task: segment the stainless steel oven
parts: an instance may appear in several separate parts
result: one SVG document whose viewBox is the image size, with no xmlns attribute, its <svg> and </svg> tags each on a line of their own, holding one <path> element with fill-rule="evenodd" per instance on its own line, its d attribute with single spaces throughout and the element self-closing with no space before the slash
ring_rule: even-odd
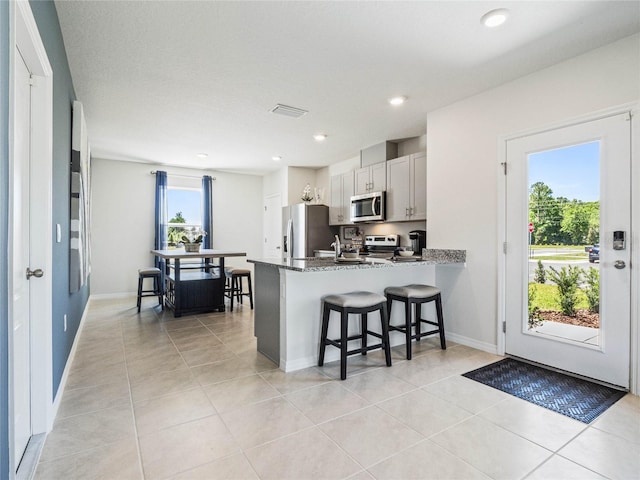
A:
<svg viewBox="0 0 640 480">
<path fill-rule="evenodd" d="M 352 196 L 350 204 L 350 218 L 351 222 L 364 222 L 385 221 L 385 192 L 373 192 L 360 195 Z"/>
</svg>

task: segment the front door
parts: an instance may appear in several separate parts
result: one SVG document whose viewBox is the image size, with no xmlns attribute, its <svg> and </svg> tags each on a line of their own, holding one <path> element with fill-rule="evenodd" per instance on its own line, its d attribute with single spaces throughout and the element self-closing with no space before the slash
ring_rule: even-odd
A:
<svg viewBox="0 0 640 480">
<path fill-rule="evenodd" d="M 12 351 L 13 355 L 12 372 L 14 424 L 14 461 L 17 468 L 32 434 L 31 417 L 31 371 L 30 296 L 29 282 L 25 273 L 29 265 L 30 225 L 30 174 L 31 116 L 31 100 L 30 73 L 18 49 L 16 53 L 15 86 L 15 117 L 14 156 L 12 179 L 12 208 L 10 214 L 10 221 L 12 225 L 12 235 L 10 248 L 12 252 L 12 288 L 11 311 L 13 342 Z"/>
<path fill-rule="evenodd" d="M 627 112 L 507 141 L 505 276 L 505 353 L 622 387 L 629 388 L 630 308 L 631 168 L 630 135 L 631 115 Z"/>
</svg>

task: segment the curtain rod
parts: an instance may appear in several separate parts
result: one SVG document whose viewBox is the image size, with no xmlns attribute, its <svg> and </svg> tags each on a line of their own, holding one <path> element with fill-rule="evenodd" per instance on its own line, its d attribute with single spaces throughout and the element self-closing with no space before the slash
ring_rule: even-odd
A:
<svg viewBox="0 0 640 480">
<path fill-rule="evenodd" d="M 187 178 L 198 179 L 202 179 L 202 177 L 196 176 L 187 175 L 173 174 L 169 174 L 169 173 L 166 175 L 170 176 L 168 175 L 175 177 Z M 152 170 L 151 172 L 150 170 L 150 174 L 154 175 L 158 172 Z M 216 179 L 216 177 L 212 177 L 212 180 L 215 181 Z"/>
</svg>

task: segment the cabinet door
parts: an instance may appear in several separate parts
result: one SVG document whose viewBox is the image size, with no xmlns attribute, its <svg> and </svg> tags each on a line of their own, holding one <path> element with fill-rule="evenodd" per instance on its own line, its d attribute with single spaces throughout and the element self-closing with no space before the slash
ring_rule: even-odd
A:
<svg viewBox="0 0 640 480">
<path fill-rule="evenodd" d="M 386 186 L 386 217 L 387 221 L 402 221 L 409 220 L 410 192 L 409 186 L 410 170 L 410 156 L 404 156 L 386 162 L 387 171 Z"/>
<path fill-rule="evenodd" d="M 355 191 L 354 195 L 360 195 L 369 191 L 369 185 L 371 181 L 369 179 L 369 167 L 358 168 L 354 173 L 355 187 Z"/>
<path fill-rule="evenodd" d="M 422 153 L 420 154 L 415 154 L 411 156 L 411 174 L 412 201 L 411 220 L 426 220 L 426 154 Z"/>
<path fill-rule="evenodd" d="M 352 171 L 342 175 L 342 183 L 343 205 L 343 216 L 340 224 L 353 224 L 350 220 L 350 210 L 351 198 L 354 194 L 354 172 Z"/>
<path fill-rule="evenodd" d="M 384 191 L 386 190 L 386 175 L 387 171 L 386 166 L 386 162 L 383 162 L 369 166 L 370 174 L 369 176 L 371 188 L 369 190 L 373 192 Z"/>
<path fill-rule="evenodd" d="M 342 214 L 343 206 L 342 183 L 342 175 L 336 175 L 331 177 L 330 188 L 330 198 L 329 221 L 330 225 L 340 225 L 340 217 Z"/>
</svg>

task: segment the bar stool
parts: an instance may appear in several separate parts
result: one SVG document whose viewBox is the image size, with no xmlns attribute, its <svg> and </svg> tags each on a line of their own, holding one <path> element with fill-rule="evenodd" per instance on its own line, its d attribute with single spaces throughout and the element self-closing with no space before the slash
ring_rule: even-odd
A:
<svg viewBox="0 0 640 480">
<path fill-rule="evenodd" d="M 318 366 L 323 366 L 326 345 L 332 345 L 340 349 L 341 362 L 340 369 L 341 380 L 346 379 L 347 356 L 357 354 L 366 355 L 369 350 L 383 348 L 385 352 L 386 365 L 391 367 L 391 357 L 389 340 L 388 319 L 386 309 L 385 297 L 376 293 L 359 291 L 350 293 L 329 295 L 323 297 L 323 314 Z M 341 313 L 341 335 L 339 340 L 328 339 L 327 336 L 330 314 L 332 310 Z M 348 322 L 349 314 L 361 314 L 361 334 L 348 337 Z M 382 335 L 368 330 L 368 314 L 375 311 L 380 311 Z M 361 339 L 361 348 L 348 351 L 348 341 Z M 381 339 L 381 344 L 367 345 L 368 334 Z"/>
<path fill-rule="evenodd" d="M 140 312 L 142 297 L 157 296 L 160 305 L 163 306 L 163 299 L 162 301 L 163 293 L 160 283 L 161 277 L 161 272 L 159 268 L 151 267 L 138 270 L 139 277 L 138 281 L 137 304 L 137 311 Z M 153 279 L 153 290 L 143 290 L 143 281 L 148 278 Z"/>
<path fill-rule="evenodd" d="M 233 312 L 234 304 L 234 297 L 238 303 L 243 303 L 243 297 L 248 295 L 251 309 L 253 310 L 252 283 L 251 282 L 251 271 L 247 269 L 230 268 L 232 269 L 225 269 L 226 283 L 225 294 L 230 300 L 230 311 Z M 244 291 L 242 278 L 247 278 L 248 288 L 248 293 Z"/>
<path fill-rule="evenodd" d="M 385 295 L 387 298 L 387 307 L 390 319 L 391 315 L 392 300 L 394 300 L 405 303 L 405 322 L 404 326 L 397 326 L 389 325 L 389 330 L 393 330 L 403 332 L 406 337 L 406 358 L 410 361 L 412 357 L 411 344 L 412 339 L 419 341 L 423 337 L 439 333 L 441 348 L 446 350 L 445 334 L 444 329 L 441 298 L 440 290 L 436 287 L 427 285 L 415 284 L 400 287 L 394 286 L 385 288 Z M 421 315 L 421 305 L 433 301 L 435 301 L 437 317 L 437 322 L 435 322 L 423 319 Z M 439 328 L 425 332 L 421 331 L 421 323 L 437 326 Z M 415 305 L 415 319 L 413 322 L 411 317 L 412 305 Z M 415 334 L 412 334 L 412 327 L 415 327 Z"/>
</svg>

